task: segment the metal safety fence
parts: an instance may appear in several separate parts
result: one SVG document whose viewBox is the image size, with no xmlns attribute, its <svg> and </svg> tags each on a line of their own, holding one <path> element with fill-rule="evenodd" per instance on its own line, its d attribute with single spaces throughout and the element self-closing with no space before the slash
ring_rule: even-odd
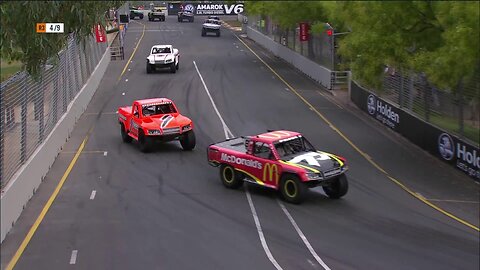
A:
<svg viewBox="0 0 480 270">
<path fill-rule="evenodd" d="M 315 62 L 331 70 L 335 70 L 335 66 L 339 63 L 334 53 L 335 43 L 334 36 L 328 36 L 326 32 L 310 34 L 308 41 L 300 41 L 299 34 L 300 30 L 299 26 L 288 29 L 283 29 L 268 16 L 262 16 L 248 15 L 248 19 L 247 24 L 277 42 L 297 52 Z"/>
<path fill-rule="evenodd" d="M 74 36 L 70 36 L 64 49 L 58 53 L 58 57 L 51 58 L 43 68 L 38 78 L 33 78 L 24 71 L 19 72 L 1 84 L 0 93 L 0 189 L 4 188 L 19 168 L 25 163 L 54 128 L 56 124 L 66 112 L 70 103 L 88 80 L 107 48 L 107 43 L 96 43 L 95 37 L 87 38 L 85 42 L 77 42 Z"/>
<path fill-rule="evenodd" d="M 428 82 L 424 75 L 411 73 L 403 74 L 392 68 L 386 68 L 383 80 L 383 89 L 376 91 L 379 96 L 395 104 L 399 107 L 425 121 L 433 124 L 447 131 L 469 140 L 478 145 L 480 138 L 480 75 L 478 71 L 473 78 L 467 79 L 462 83 L 453 91 L 438 88 Z"/>
</svg>

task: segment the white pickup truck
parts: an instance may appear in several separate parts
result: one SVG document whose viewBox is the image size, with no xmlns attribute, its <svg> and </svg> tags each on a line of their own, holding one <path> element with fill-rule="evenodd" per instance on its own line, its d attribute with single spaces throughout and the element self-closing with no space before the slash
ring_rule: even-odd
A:
<svg viewBox="0 0 480 270">
<path fill-rule="evenodd" d="M 215 33 L 218 38 L 220 35 L 220 31 L 221 23 L 219 20 L 213 19 L 206 19 L 202 26 L 202 36 L 206 36 L 207 34 L 207 33 L 211 32 Z"/>
<path fill-rule="evenodd" d="M 170 68 L 171 73 L 175 73 L 179 68 L 179 57 L 180 55 L 178 50 L 171 45 L 154 45 L 151 49 L 148 58 L 147 56 L 146 71 L 148 73 L 152 73 L 157 68 Z"/>
</svg>

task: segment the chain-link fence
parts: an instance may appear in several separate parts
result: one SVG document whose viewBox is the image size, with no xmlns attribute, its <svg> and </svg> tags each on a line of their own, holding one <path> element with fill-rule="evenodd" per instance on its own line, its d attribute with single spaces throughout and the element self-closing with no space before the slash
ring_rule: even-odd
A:
<svg viewBox="0 0 480 270">
<path fill-rule="evenodd" d="M 260 16 L 248 15 L 248 25 L 279 43 L 297 52 L 319 64 L 331 70 L 335 70 L 334 66 L 339 62 L 334 57 L 334 36 L 328 36 L 326 32 L 310 34 L 309 41 L 300 41 L 299 34 L 300 30 L 299 26 L 292 29 L 284 29 L 274 22 L 267 16 Z"/>
<path fill-rule="evenodd" d="M 453 92 L 437 88 L 426 80 L 424 76 L 418 74 L 408 73 L 403 74 L 391 68 L 387 68 L 385 73 L 383 87 L 382 91 L 376 91 L 381 97 L 396 104 L 403 109 L 412 113 L 418 117 L 443 129 L 468 139 L 478 145 L 480 136 L 480 74 L 478 73 L 473 77 L 458 85 L 457 90 Z"/>
<path fill-rule="evenodd" d="M 56 57 L 52 59 L 44 66 L 39 78 L 35 80 L 24 71 L 20 72 L 1 84 L 0 95 L 0 186 L 2 190 L 15 173 L 29 158 L 36 149 L 54 128 L 57 122 L 67 110 L 70 103 L 81 89 L 88 79 L 103 55 L 107 47 L 106 43 L 96 43 L 94 37 L 88 38 L 85 43 L 77 43 L 75 38 L 71 36 L 66 47 Z"/>
</svg>

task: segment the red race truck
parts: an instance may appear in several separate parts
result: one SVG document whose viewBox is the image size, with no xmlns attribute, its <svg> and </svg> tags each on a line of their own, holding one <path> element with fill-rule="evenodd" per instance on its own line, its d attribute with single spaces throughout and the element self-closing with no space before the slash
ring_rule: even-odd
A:
<svg viewBox="0 0 480 270">
<path fill-rule="evenodd" d="M 196 145 L 195 135 L 193 130 L 194 126 L 192 120 L 180 114 L 172 100 L 165 98 L 155 98 L 151 99 L 137 100 L 133 102 L 132 106 L 120 107 L 117 112 L 120 125 L 122 139 L 125 143 L 129 143 L 134 139 L 138 141 L 139 147 L 142 152 L 148 152 L 152 143 L 156 141 L 164 142 L 166 141 L 179 140 L 184 150 L 192 150 Z"/>
<path fill-rule="evenodd" d="M 348 169 L 345 158 L 332 154 L 317 150 L 298 132 L 279 130 L 265 133 L 254 136 L 235 138 L 209 145 L 207 152 L 209 165 L 220 167 L 220 177 L 223 184 L 228 188 L 240 188 L 244 181 L 253 183 L 278 190 L 286 201 L 293 203 L 301 203 L 304 199 L 307 189 L 320 185 L 328 196 L 335 199 L 344 196 L 348 190 L 348 182 L 345 173 Z"/>
</svg>

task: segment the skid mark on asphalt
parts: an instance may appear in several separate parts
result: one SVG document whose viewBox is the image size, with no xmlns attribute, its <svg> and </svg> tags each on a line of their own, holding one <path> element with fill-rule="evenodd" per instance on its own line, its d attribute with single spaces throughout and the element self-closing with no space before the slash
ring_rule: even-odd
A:
<svg viewBox="0 0 480 270">
<path fill-rule="evenodd" d="M 334 125 L 330 121 L 330 120 L 312 106 L 312 104 L 307 100 L 294 88 L 287 82 L 279 74 L 242 40 L 239 36 L 235 35 L 236 38 L 251 52 L 274 74 L 298 97 L 308 106 L 343 139 L 372 165 L 384 174 L 391 181 L 397 185 L 409 194 L 435 210 L 456 221 L 480 233 L 480 228 L 457 216 L 441 208 L 427 200 L 422 196 L 417 195 L 417 193 L 392 176 L 387 172 L 355 144 Z"/>
</svg>

